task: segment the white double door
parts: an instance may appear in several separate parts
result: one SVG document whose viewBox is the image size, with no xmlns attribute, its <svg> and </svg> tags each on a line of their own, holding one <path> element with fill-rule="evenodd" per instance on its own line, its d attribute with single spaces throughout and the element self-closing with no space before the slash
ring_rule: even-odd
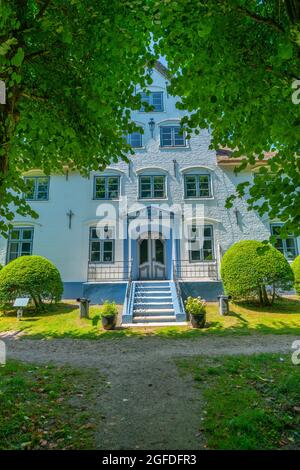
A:
<svg viewBox="0 0 300 470">
<path fill-rule="evenodd" d="M 147 238 L 139 241 L 139 278 L 146 280 L 156 280 L 165 279 L 166 275 L 165 256 L 165 241 L 160 238 L 153 239 Z"/>
</svg>

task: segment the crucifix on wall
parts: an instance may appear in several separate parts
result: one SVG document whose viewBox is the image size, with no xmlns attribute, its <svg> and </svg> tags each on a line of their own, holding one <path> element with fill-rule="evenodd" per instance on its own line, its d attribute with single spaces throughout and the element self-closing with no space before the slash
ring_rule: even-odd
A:
<svg viewBox="0 0 300 470">
<path fill-rule="evenodd" d="M 71 209 L 70 209 L 68 213 L 66 214 L 69 219 L 69 229 L 71 229 L 72 225 L 72 219 L 74 215 L 75 215 Z"/>
</svg>

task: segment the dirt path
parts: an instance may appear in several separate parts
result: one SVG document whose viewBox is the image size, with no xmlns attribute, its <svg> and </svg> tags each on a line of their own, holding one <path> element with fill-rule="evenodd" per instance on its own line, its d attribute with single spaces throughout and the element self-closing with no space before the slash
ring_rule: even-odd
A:
<svg viewBox="0 0 300 470">
<path fill-rule="evenodd" d="M 291 352 L 291 344 L 296 337 L 285 335 L 259 335 L 243 337 L 204 337 L 193 340 L 165 339 L 155 337 L 106 340 L 93 341 L 64 339 L 58 340 L 20 340 L 5 338 L 8 357 L 30 362 L 52 362 L 58 364 L 68 364 L 78 367 L 93 367 L 106 376 L 108 384 L 99 401 L 99 407 L 103 418 L 99 424 L 99 430 L 97 436 L 97 449 L 161 449 L 166 450 L 203 448 L 203 438 L 199 429 L 201 406 L 199 391 L 193 385 L 192 378 L 179 376 L 174 359 L 180 357 L 205 355 L 248 354 L 263 352 Z"/>
</svg>

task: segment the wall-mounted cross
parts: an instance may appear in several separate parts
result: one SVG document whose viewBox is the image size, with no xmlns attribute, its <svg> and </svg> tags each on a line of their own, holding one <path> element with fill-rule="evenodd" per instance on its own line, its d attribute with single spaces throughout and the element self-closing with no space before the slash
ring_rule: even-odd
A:
<svg viewBox="0 0 300 470">
<path fill-rule="evenodd" d="M 69 218 L 69 229 L 71 229 L 72 225 L 72 218 L 75 214 L 73 213 L 71 209 L 70 209 L 68 213 L 66 214 Z"/>
</svg>

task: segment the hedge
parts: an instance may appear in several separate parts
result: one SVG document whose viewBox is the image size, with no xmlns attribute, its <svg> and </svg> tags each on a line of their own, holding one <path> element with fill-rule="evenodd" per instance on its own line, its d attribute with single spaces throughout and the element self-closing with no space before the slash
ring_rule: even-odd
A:
<svg viewBox="0 0 300 470">
<path fill-rule="evenodd" d="M 273 304 L 277 289 L 282 289 L 286 290 L 291 288 L 294 280 L 293 272 L 289 264 L 284 255 L 271 245 L 266 245 L 261 242 L 254 240 L 246 240 L 235 243 L 225 254 L 221 263 L 221 276 L 223 281 L 225 292 L 230 295 L 236 300 L 258 300 L 261 305 Z"/>
<path fill-rule="evenodd" d="M 300 296 L 300 255 L 298 255 L 292 263 L 292 266 L 291 264 L 294 273 L 295 281 L 294 286 L 296 291 Z"/>
</svg>

